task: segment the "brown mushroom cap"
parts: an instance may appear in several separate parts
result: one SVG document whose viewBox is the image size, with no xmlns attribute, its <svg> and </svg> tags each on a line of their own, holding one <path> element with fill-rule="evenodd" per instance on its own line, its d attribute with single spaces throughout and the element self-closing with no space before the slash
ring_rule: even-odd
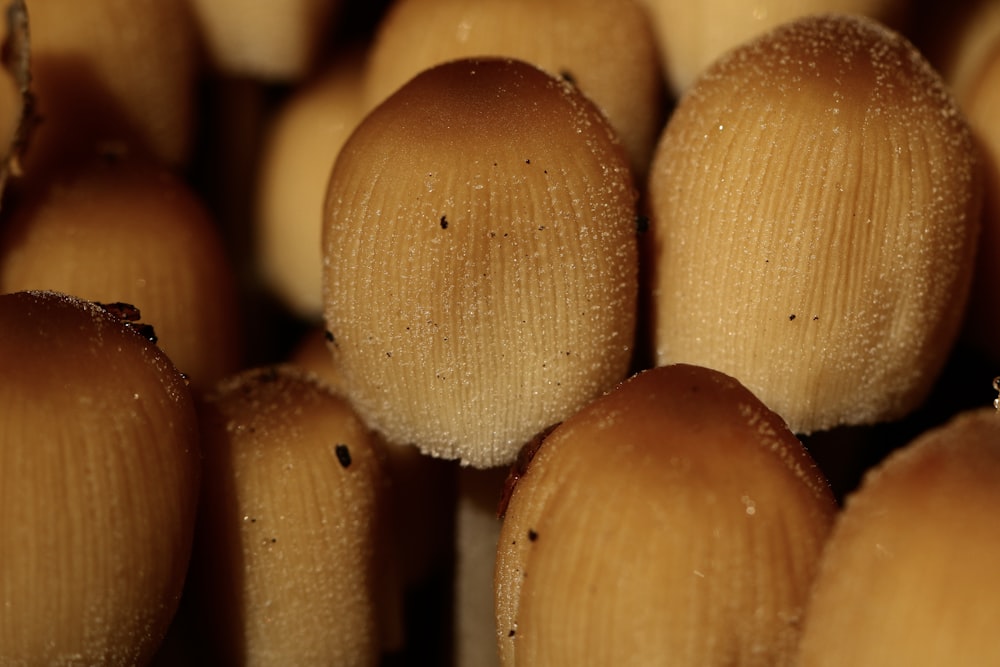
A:
<svg viewBox="0 0 1000 667">
<path fill-rule="evenodd" d="M 382 442 L 386 468 L 391 479 L 392 520 L 395 536 L 400 540 L 399 552 L 405 556 L 401 565 L 404 585 L 410 588 L 425 584 L 442 562 L 446 562 L 452 555 L 451 540 L 457 470 L 447 461 L 427 457 L 411 446 Z M 302 369 L 345 400 L 347 395 L 340 371 L 333 362 L 328 340 L 322 328 L 317 327 L 306 333 L 288 359 L 288 363 Z"/>
<path fill-rule="evenodd" d="M 17 198 L 6 208 L 8 217 L 0 229 L 0 290 L 53 289 L 100 302 L 125 302 L 135 305 L 156 329 L 159 345 L 200 391 L 206 389 L 241 365 L 245 344 L 235 274 L 219 229 L 198 195 L 175 174 L 151 161 L 127 153 L 103 155 L 44 174 L 26 175 Z"/>
<path fill-rule="evenodd" d="M 0 595 L 5 609 L 0 618 L 0 664 L 146 664 L 165 635 L 181 596 L 193 537 L 200 468 L 197 418 L 190 389 L 167 357 L 144 336 L 136 321 L 125 321 L 105 308 L 66 295 L 50 292 L 23 292 L 0 295 L 0 403 L 5 411 L 0 421 L 0 525 L 5 539 L 0 540 Z"/>
<path fill-rule="evenodd" d="M 705 73 L 681 101 L 662 137 L 649 181 L 655 266 L 653 309 L 657 363 L 687 362 L 711 366 L 738 378 L 798 432 L 807 433 L 842 424 L 860 424 L 900 418 L 926 397 L 955 340 L 968 294 L 979 225 L 981 185 L 969 128 L 938 76 L 905 38 L 868 19 L 826 15 L 799 19 L 729 53 Z"/>
<path fill-rule="evenodd" d="M 546 437 L 514 486 L 501 530 L 496 571 L 497 634 L 503 665 L 666 665 L 789 665 L 798 639 L 798 623 L 836 506 L 829 487 L 803 447 L 781 420 L 736 380 L 710 369 L 680 364 L 640 372 L 565 421 Z"/>
<path fill-rule="evenodd" d="M 926 432 L 869 471 L 858 490 L 848 497 L 827 544 L 806 616 L 798 665 L 802 667 L 900 665 L 987 665 L 1000 663 L 1000 645 L 997 641 L 995 619 L 1000 617 L 997 564 L 1000 560 L 1000 490 L 1000 415 L 991 407 L 961 413 L 943 425 Z"/>
<path fill-rule="evenodd" d="M 103 143 L 128 142 L 173 167 L 186 164 L 193 146 L 196 117 L 196 89 L 200 58 L 197 30 L 186 3 L 173 0 L 94 0 L 82 3 L 76 0 L 27 0 L 30 25 L 32 87 L 43 122 L 36 127 L 24 159 L 27 173 L 63 161 L 68 154 L 88 153 Z"/>
<path fill-rule="evenodd" d="M 392 3 L 374 35 L 365 76 L 365 99 L 369 108 L 379 103 L 422 70 L 456 58 L 483 57 L 509 57 L 523 60 L 572 82 L 600 108 L 622 139 L 636 174 L 645 174 L 663 118 L 664 89 L 656 41 L 644 10 L 635 0 L 402 0 Z"/>
<path fill-rule="evenodd" d="M 449 62 L 421 73 L 367 116 L 342 149 L 331 175 L 324 226 L 325 321 L 348 394 L 362 416 L 393 442 L 416 445 L 426 452 L 484 468 L 511 461 L 522 444 L 624 377 L 631 359 L 637 294 L 636 194 L 625 154 L 610 126 L 592 103 L 567 84 L 524 62 L 500 58 Z"/>
<path fill-rule="evenodd" d="M 346 403 L 309 375 L 288 366 L 249 369 L 222 381 L 206 399 L 202 411 L 205 469 L 198 539 L 193 564 L 196 600 L 211 630 L 208 639 L 227 664 L 307 664 L 376 665 L 380 651 L 385 607 L 382 586 L 393 581 L 384 542 L 386 477 L 375 439 Z"/>
</svg>

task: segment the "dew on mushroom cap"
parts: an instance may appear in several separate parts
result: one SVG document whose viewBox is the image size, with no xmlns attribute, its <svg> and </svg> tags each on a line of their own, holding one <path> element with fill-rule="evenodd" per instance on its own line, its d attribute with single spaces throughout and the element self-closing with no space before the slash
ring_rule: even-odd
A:
<svg viewBox="0 0 1000 667">
<path fill-rule="evenodd" d="M 523 443 L 623 377 L 631 359 L 637 294 L 636 193 L 625 154 L 611 128 L 591 102 L 565 83 L 524 62 L 501 59 L 451 61 L 420 74 L 367 116 L 342 149 L 331 176 L 324 226 L 325 320 L 335 342 L 330 346 L 345 380 L 345 389 L 362 416 L 394 442 L 415 444 L 427 453 L 483 467 L 510 462 Z"/>
<path fill-rule="evenodd" d="M 954 342 L 968 292 L 977 233 L 981 186 L 969 129 L 938 76 L 903 37 L 874 22 L 857 17 L 815 16 L 788 24 L 729 53 L 703 74 L 681 101 L 662 138 L 649 181 L 655 257 L 653 313 L 657 363 L 683 361 L 715 367 L 740 379 L 798 432 L 806 433 L 842 424 L 870 423 L 902 417 L 927 395 Z"/>
<path fill-rule="evenodd" d="M 908 0 L 757 0 L 753 3 L 742 0 L 705 0 L 695 3 L 684 3 L 673 0 L 639 0 L 646 10 L 659 42 L 661 59 L 667 80 L 672 92 L 681 94 L 718 58 L 730 50 L 782 24 L 819 12 L 836 12 L 869 16 L 892 25 L 903 24 Z"/>
</svg>

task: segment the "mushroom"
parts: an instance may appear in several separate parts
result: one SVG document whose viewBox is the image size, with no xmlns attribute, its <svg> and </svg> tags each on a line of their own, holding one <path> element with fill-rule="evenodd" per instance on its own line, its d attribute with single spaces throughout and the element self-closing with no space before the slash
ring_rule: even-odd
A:
<svg viewBox="0 0 1000 667">
<path fill-rule="evenodd" d="M 396 0 L 382 17 L 371 45 L 365 77 L 365 97 L 368 108 L 377 105 L 420 71 L 446 61 L 459 58 L 498 56 L 524 60 L 572 83 L 595 102 L 619 134 L 628 153 L 634 173 L 645 175 L 664 115 L 664 88 L 656 41 L 642 6 L 634 0 Z"/>
<path fill-rule="evenodd" d="M 310 322 L 318 322 L 322 317 L 322 267 L 320 241 L 324 200 L 330 171 L 341 146 L 362 118 L 360 51 L 352 51 L 340 55 L 323 73 L 294 89 L 289 98 L 282 102 L 275 115 L 266 122 L 261 153 L 255 214 L 257 264 L 265 287 L 295 315 Z"/>
<path fill-rule="evenodd" d="M 212 67 L 225 75 L 275 82 L 294 82 L 303 79 L 315 64 L 322 50 L 323 39 L 331 35 L 341 6 L 341 0 L 296 0 L 278 5 L 265 1 L 190 0 L 189 4 L 200 27 Z"/>
<path fill-rule="evenodd" d="M 535 433 L 560 420 L 626 376 L 633 347 L 637 292 L 636 192 L 623 148 L 602 115 L 578 90 L 525 62 L 508 59 L 468 59 L 449 62 L 422 72 L 365 117 L 342 148 L 330 177 L 323 231 L 325 320 L 335 361 L 342 373 L 348 395 L 363 418 L 391 442 L 415 445 L 425 453 L 479 467 L 504 466 Z"/>
<path fill-rule="evenodd" d="M 649 181 L 653 257 L 653 322 L 656 364 L 683 362 L 709 366 L 736 377 L 801 434 L 845 424 L 867 424 L 900 418 L 919 406 L 939 374 L 957 337 L 967 300 L 979 226 L 981 179 L 969 127 L 941 80 L 907 40 L 874 21 L 856 16 L 820 15 L 794 21 L 730 52 L 706 71 L 681 100 L 660 141 Z"/>
<path fill-rule="evenodd" d="M 227 664 L 263 665 L 296 664 L 377 665 L 391 617 L 382 616 L 399 594 L 393 574 L 384 539 L 387 480 L 376 440 L 347 404 L 306 373 L 288 366 L 252 368 L 223 380 L 206 399 L 202 411 L 203 448 L 205 453 L 203 495 L 192 572 L 192 594 L 205 620 L 207 643 L 213 647 L 213 657 Z"/>
<path fill-rule="evenodd" d="M 64 161 L 69 154 L 91 154 L 97 146 L 124 142 L 171 167 L 187 165 L 194 143 L 196 90 L 200 66 L 197 31 L 186 3 L 173 0 L 88 0 L 30 0 L 27 8 L 30 21 L 31 81 L 41 122 L 34 130 L 24 160 L 26 173 L 47 170 L 46 164 Z"/>
<path fill-rule="evenodd" d="M 423 453 L 477 468 L 495 468 L 512 461 L 522 444 L 626 376 L 633 347 L 637 298 L 636 193 L 627 158 L 613 130 L 595 106 L 574 87 L 521 60 L 490 58 L 451 61 L 424 71 L 368 114 L 342 148 L 331 175 L 324 228 L 325 322 L 345 392 L 364 419 L 395 445 L 414 445 Z M 458 568 L 455 583 L 456 653 L 462 660 L 483 655 L 467 638 L 488 636 L 492 618 L 469 610 L 488 609 L 498 521 L 478 511 L 471 488 L 461 482 L 488 479 L 489 470 L 480 475 L 461 474 L 455 516 Z"/>
<path fill-rule="evenodd" d="M 496 630 L 502 666 L 563 665 L 757 665 L 769 667 L 792 664 L 799 633 L 799 622 L 837 505 L 824 477 L 783 421 L 733 378 L 708 368 L 679 364 L 640 372 L 564 421 L 543 439 L 517 477 L 504 514 L 496 565 Z"/>
<path fill-rule="evenodd" d="M 662 64 L 670 90 L 679 96 L 716 60 L 727 52 L 781 25 L 813 14 L 834 12 L 867 16 L 895 26 L 903 26 L 906 22 L 910 2 L 904 0 L 759 0 L 752 2 L 741 0 L 711 0 L 695 3 L 686 3 L 673 0 L 638 0 L 647 12 L 658 43 Z"/>
<path fill-rule="evenodd" d="M 508 474 L 505 466 L 482 469 L 463 467 L 457 471 L 457 490 L 454 514 L 454 572 L 452 578 L 453 591 L 450 597 L 453 607 L 451 653 L 454 667 L 492 667 L 499 664 L 495 636 L 495 615 L 493 605 L 493 581 L 501 524 L 497 516 L 497 507 Z"/>
<path fill-rule="evenodd" d="M 982 407 L 962 412 L 943 424 L 924 432 L 868 472 L 859 488 L 849 496 L 827 542 L 806 615 L 798 663 L 801 667 L 899 665 L 1000 665 L 1000 646 L 996 639 L 995 619 L 1000 615 L 996 564 L 1000 560 L 999 497 L 996 481 L 1000 475 L 1000 418 L 995 409 Z"/>
<path fill-rule="evenodd" d="M 43 174 L 27 175 L 19 181 L 19 195 L 6 206 L 7 217 L 0 231 L 0 292 L 33 289 L 57 290 L 100 302 L 128 302 L 138 307 L 149 320 L 155 322 L 160 345 L 200 392 L 243 364 L 244 335 L 235 275 L 219 231 L 207 209 L 193 189 L 166 168 L 128 152 L 108 153 Z"/>
<path fill-rule="evenodd" d="M 0 403 L 5 411 L 0 424 L 0 596 L 5 611 L 0 616 L 0 664 L 147 664 L 165 635 L 180 601 L 193 539 L 200 470 L 198 424 L 194 400 L 184 377 L 149 338 L 150 326 L 141 323 L 138 311 L 124 304 L 106 307 L 56 292 L 17 292 L 0 295 Z"/>
</svg>

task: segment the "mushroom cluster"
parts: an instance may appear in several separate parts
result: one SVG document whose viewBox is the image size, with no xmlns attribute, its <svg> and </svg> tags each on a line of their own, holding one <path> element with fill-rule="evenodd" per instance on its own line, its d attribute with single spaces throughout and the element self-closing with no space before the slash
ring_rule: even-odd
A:
<svg viewBox="0 0 1000 667">
<path fill-rule="evenodd" d="M 1000 14 L 996 0 L 835 0 L 678 3 L 662 0 L 302 0 L 276 6 L 215 0 L 0 0 L 0 535 L 0 664 L 216 665 L 333 664 L 366 667 L 424 664 L 465 666 L 990 664 L 999 660 L 990 622 L 997 610 L 995 515 L 1000 418 L 995 406 L 1000 318 Z"/>
</svg>

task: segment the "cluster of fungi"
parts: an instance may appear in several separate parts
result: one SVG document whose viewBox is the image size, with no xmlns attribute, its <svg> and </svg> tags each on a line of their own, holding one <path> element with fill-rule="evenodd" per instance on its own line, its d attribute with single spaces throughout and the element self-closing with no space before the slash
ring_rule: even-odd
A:
<svg viewBox="0 0 1000 667">
<path fill-rule="evenodd" d="M 811 0 L 793 11 L 782 2 L 642 0 L 301 0 L 281 6 L 223 0 L 7 0 L 0 84 L 0 664 L 203 665 L 705 666 L 990 665 L 1000 661 L 992 626 L 999 604 L 1000 426 L 1000 351 L 1000 4 L 987 0 L 946 8 L 921 0 Z"/>
</svg>

